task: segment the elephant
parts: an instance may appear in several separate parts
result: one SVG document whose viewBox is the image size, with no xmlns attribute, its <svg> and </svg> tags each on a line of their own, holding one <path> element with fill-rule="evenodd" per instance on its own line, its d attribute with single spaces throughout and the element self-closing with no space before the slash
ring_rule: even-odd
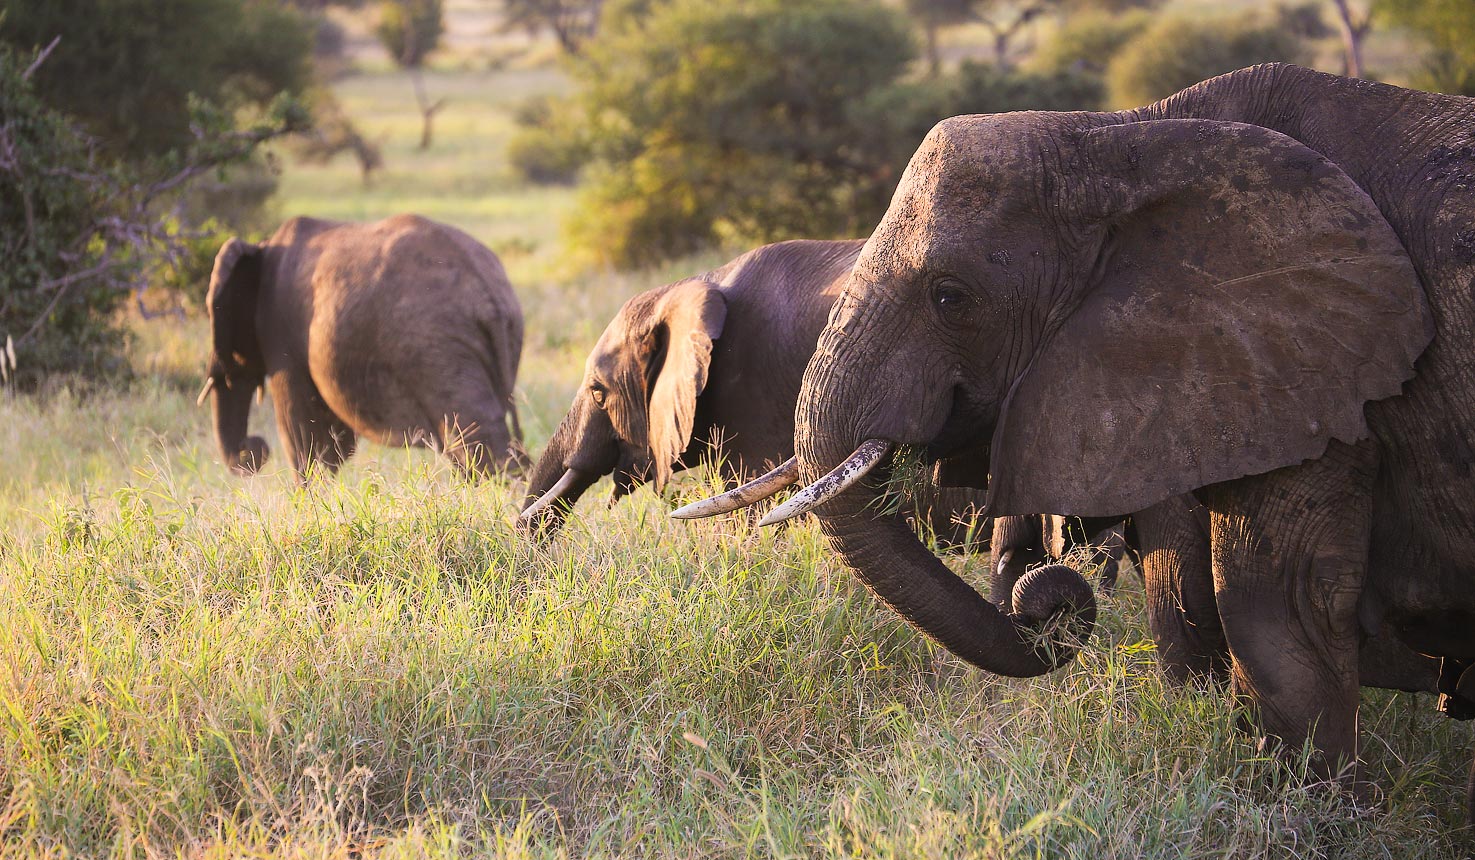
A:
<svg viewBox="0 0 1475 860">
<path fill-rule="evenodd" d="M 986 514 L 1121 516 L 1192 491 L 1208 510 L 1211 576 L 1234 692 L 1281 751 L 1309 745 L 1318 773 L 1356 780 L 1359 654 L 1361 638 L 1391 635 L 1410 650 L 1468 668 L 1475 658 L 1475 289 L 1475 102 L 1271 63 L 1211 79 L 1145 108 L 1113 113 L 1028 112 L 951 118 L 936 126 L 913 156 L 886 214 L 862 251 L 806 371 L 796 412 L 794 477 L 807 485 L 765 519 L 766 523 L 814 509 L 830 544 L 866 585 L 921 631 L 984 670 L 1015 676 L 1040 675 L 1064 663 L 1094 618 L 1094 595 L 1078 576 L 1055 565 L 1018 581 L 1008 614 L 977 594 L 895 521 L 868 506 L 877 491 L 862 478 L 901 449 L 920 451 L 953 483 L 986 489 Z M 1038 629 L 1059 612 L 1074 612 L 1075 623 Z"/>
<path fill-rule="evenodd" d="M 602 334 L 586 362 L 584 377 L 569 409 L 531 470 L 520 526 L 546 539 L 557 531 L 580 496 L 604 475 L 614 474 L 614 501 L 648 481 L 660 492 L 675 471 L 714 457 L 727 477 L 746 476 L 793 456 L 793 415 L 803 373 L 843 283 L 865 240 L 792 240 L 754 248 L 714 270 L 638 294 L 624 304 Z M 972 491 L 933 492 L 918 506 L 929 528 L 957 544 L 976 528 L 968 507 L 982 498 Z"/>
<path fill-rule="evenodd" d="M 212 338 L 206 381 L 199 402 L 212 395 L 215 434 L 224 463 L 237 475 L 254 475 L 270 456 L 265 440 L 247 433 L 252 394 L 265 389 L 272 397 L 281 442 L 300 481 L 314 464 L 333 473 L 354 452 L 359 435 L 383 444 L 429 446 L 447 457 L 463 475 L 481 476 L 521 462 L 521 432 L 513 396 L 523 337 L 522 310 L 497 255 L 461 231 L 412 214 L 370 223 L 346 223 L 303 217 L 289 219 L 261 245 L 230 238 L 216 256 L 207 298 Z"/>
</svg>

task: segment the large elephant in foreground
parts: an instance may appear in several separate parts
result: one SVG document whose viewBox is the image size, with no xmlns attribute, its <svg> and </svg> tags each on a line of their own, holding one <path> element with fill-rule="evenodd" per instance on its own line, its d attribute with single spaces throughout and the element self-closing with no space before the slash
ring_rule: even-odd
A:
<svg viewBox="0 0 1475 860">
<path fill-rule="evenodd" d="M 804 372 L 835 300 L 865 242 L 796 240 L 762 246 L 736 258 L 718 269 L 641 293 L 627 301 L 606 328 L 587 359 L 584 377 L 568 411 L 530 472 L 521 525 L 546 537 L 554 533 L 583 492 L 604 476 L 614 474 L 614 500 L 649 481 L 662 490 L 673 473 L 720 454 L 723 473 L 731 477 L 754 474 L 793 456 L 793 414 Z M 951 531 L 954 517 L 962 521 L 957 530 L 970 526 L 969 501 L 982 503 L 980 493 L 956 490 L 927 497 L 928 525 Z"/>
<path fill-rule="evenodd" d="M 353 452 L 359 435 L 386 445 L 429 445 L 447 456 L 463 473 L 486 474 L 520 458 L 520 431 L 512 395 L 524 337 L 521 309 L 498 258 L 462 231 L 415 216 L 404 215 L 365 225 L 298 217 L 285 222 L 264 244 L 227 240 L 217 255 L 207 298 L 213 341 L 202 400 L 213 391 L 214 426 L 222 458 L 234 472 L 248 476 L 259 469 L 270 453 L 264 439 L 247 433 L 252 394 L 264 386 L 273 399 L 280 439 L 299 478 L 315 463 L 334 472 Z"/>
<path fill-rule="evenodd" d="M 1209 510 L 1212 579 L 1236 693 L 1256 706 L 1264 730 L 1291 743 L 1310 742 L 1325 773 L 1356 761 L 1359 644 L 1363 635 L 1390 632 L 1412 650 L 1454 661 L 1475 661 L 1475 165 L 1475 102 L 1271 64 L 1212 79 L 1148 108 L 1120 113 L 1027 113 L 953 118 L 934 128 L 911 161 L 886 216 L 866 245 L 805 375 L 796 417 L 797 472 L 810 485 L 770 515 L 770 521 L 814 507 L 827 537 L 864 582 L 908 620 L 965 659 L 993 672 L 1026 677 L 1058 666 L 1069 648 L 1042 648 L 1033 628 L 1063 608 L 1092 612 L 1090 590 L 1064 572 L 1020 581 L 1012 615 L 1005 615 L 952 574 L 900 524 L 869 507 L 875 493 L 856 480 L 902 445 L 923 451 L 952 479 L 986 489 L 992 514 L 1122 515 L 1193 490 Z"/>
</svg>

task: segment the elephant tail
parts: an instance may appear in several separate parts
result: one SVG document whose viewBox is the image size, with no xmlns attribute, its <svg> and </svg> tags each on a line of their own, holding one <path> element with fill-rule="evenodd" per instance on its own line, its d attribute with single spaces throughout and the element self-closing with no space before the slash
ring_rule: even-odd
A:
<svg viewBox="0 0 1475 860">
<path fill-rule="evenodd" d="M 520 446 L 524 440 L 523 434 L 516 405 L 516 398 L 515 393 L 509 392 L 507 399 L 507 408 L 513 437 L 516 443 Z"/>
</svg>

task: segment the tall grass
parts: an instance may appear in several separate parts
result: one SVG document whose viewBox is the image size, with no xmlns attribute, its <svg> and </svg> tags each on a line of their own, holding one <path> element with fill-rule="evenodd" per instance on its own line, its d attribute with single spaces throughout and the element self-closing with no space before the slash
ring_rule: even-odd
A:
<svg viewBox="0 0 1475 860">
<path fill-rule="evenodd" d="M 1261 857 L 1436 858 L 1469 852 L 1458 811 L 1471 732 L 1434 714 L 1430 700 L 1406 694 L 1365 693 L 1362 739 L 1376 801 L 1360 807 L 1260 753 L 1220 689 L 1169 688 L 1155 667 L 1135 578 L 1104 604 L 1099 632 L 1077 662 L 1046 678 L 1008 681 L 970 669 L 902 624 L 841 570 L 812 525 L 759 532 L 740 519 L 691 526 L 667 520 L 668 502 L 645 490 L 611 509 L 593 492 L 556 542 L 535 547 L 511 529 L 521 490 L 503 483 L 465 484 L 430 454 L 365 446 L 339 477 L 299 488 L 278 456 L 253 480 L 232 479 L 214 460 L 206 414 L 191 403 L 207 337 L 199 320 L 143 325 L 136 343 L 139 380 L 126 390 L 0 402 L 0 854 L 50 856 L 469 857 Z M 519 391 L 535 449 L 565 408 L 590 344 L 615 307 L 631 293 L 721 261 L 720 254 L 637 276 L 559 274 L 554 243 L 513 267 L 530 328 Z M 286 207 L 383 215 L 405 202 L 387 181 L 363 195 L 339 167 L 288 170 Z M 344 84 L 367 104 L 410 98 L 387 76 Z M 456 200 L 449 179 L 441 216 L 455 223 L 481 203 Z M 444 146 L 474 151 L 453 121 L 441 130 Z M 678 482 L 677 498 L 710 490 L 710 476 Z M 981 558 L 951 559 L 966 578 L 983 579 Z M 274 438 L 269 407 L 252 419 Z M 473 225 L 485 240 L 502 227 Z"/>
</svg>

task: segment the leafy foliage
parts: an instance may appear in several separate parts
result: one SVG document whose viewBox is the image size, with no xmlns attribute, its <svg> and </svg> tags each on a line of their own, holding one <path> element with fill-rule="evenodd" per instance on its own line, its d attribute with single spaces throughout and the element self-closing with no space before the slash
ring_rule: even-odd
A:
<svg viewBox="0 0 1475 860">
<path fill-rule="evenodd" d="M 301 92 L 310 82 L 311 29 L 299 13 L 276 2 L 261 0 L 0 0 L 0 41 L 27 53 L 61 40 L 34 76 L 35 93 L 47 104 L 75 118 L 98 140 L 104 156 L 118 156 L 135 163 L 188 147 L 194 142 L 189 106 L 192 98 L 233 110 L 244 107 L 265 108 L 280 92 Z"/>
<path fill-rule="evenodd" d="M 546 29 L 551 32 L 564 50 L 571 54 L 577 54 L 584 43 L 597 33 L 605 0 L 503 0 L 504 27 L 509 30 L 520 29 L 533 33 Z"/>
<path fill-rule="evenodd" d="M 194 179 L 247 160 L 260 142 L 305 125 L 305 117 L 291 99 L 278 99 L 264 123 L 239 132 L 225 114 L 199 102 L 192 106 L 190 122 L 197 136 L 188 150 L 150 161 L 147 180 L 140 169 L 107 159 L 75 123 L 45 103 L 34 90 L 27 70 L 37 68 L 8 46 L 0 45 L 0 238 L 0 334 L 14 339 L 21 385 L 30 387 L 56 371 L 98 376 L 118 369 L 122 338 L 114 316 L 143 268 L 175 263 L 187 238 L 176 217 L 164 210 L 165 201 L 181 202 L 180 194 Z"/>
<path fill-rule="evenodd" d="M 857 234 L 883 206 L 892 182 L 884 154 L 856 144 L 864 118 L 854 108 L 901 76 L 915 51 L 906 21 L 874 0 L 820 0 L 799 4 L 776 0 L 746 0 L 729 4 L 676 0 L 654 9 L 642 23 L 607 35 L 591 46 L 578 71 L 597 162 L 575 232 L 610 261 L 626 266 L 678 255 L 728 236 L 757 242 L 798 235 Z"/>
<path fill-rule="evenodd" d="M 1248 14 L 1221 18 L 1193 18 L 1174 16 L 1160 18 L 1125 46 L 1109 65 L 1107 77 L 1110 100 L 1117 108 L 1149 103 L 1205 79 L 1254 64 L 1276 61 L 1304 62 L 1305 49 L 1302 43 L 1281 20 Z"/>
<path fill-rule="evenodd" d="M 108 324 L 108 317 L 126 294 L 113 290 L 90 288 L 86 282 L 58 280 L 96 267 L 101 259 L 90 229 L 97 215 L 93 195 L 95 184 L 111 181 L 76 125 L 42 102 L 22 73 L 26 65 L 9 47 L 0 46 L 0 199 L 0 344 L 8 337 L 18 341 L 21 357 L 17 367 L 22 385 L 32 386 L 45 374 L 59 370 L 97 372 L 105 370 L 121 345 L 121 334 Z"/>
<path fill-rule="evenodd" d="M 444 31 L 442 0 L 387 0 L 381 6 L 381 16 L 375 31 L 382 44 L 399 65 L 412 69 L 421 67 L 429 54 L 435 50 Z"/>
<path fill-rule="evenodd" d="M 1375 10 L 1378 15 L 1418 33 L 1430 45 L 1430 54 L 1425 58 L 1423 73 L 1418 81 L 1419 85 L 1435 91 L 1475 96 L 1475 4 L 1465 0 L 1377 0 Z"/>
<path fill-rule="evenodd" d="M 518 131 L 509 143 L 506 156 L 511 167 L 528 181 L 543 184 L 571 184 L 591 157 L 591 144 L 577 119 L 574 107 L 568 100 L 537 97 L 524 102 L 515 115 Z"/>
<path fill-rule="evenodd" d="M 1030 58 L 1028 67 L 1039 71 L 1058 72 L 1074 71 L 1102 75 L 1113 57 L 1152 23 L 1153 15 L 1145 9 L 1134 9 L 1118 13 L 1101 10 L 1087 10 L 1069 17 L 1052 36 L 1043 43 Z"/>
</svg>

